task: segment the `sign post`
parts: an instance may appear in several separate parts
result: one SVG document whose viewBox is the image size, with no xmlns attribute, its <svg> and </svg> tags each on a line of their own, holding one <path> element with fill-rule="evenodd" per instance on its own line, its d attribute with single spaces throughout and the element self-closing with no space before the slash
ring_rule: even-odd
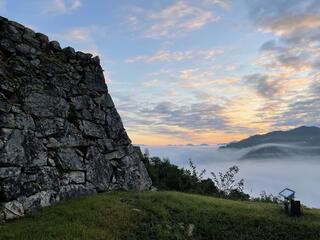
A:
<svg viewBox="0 0 320 240">
<path fill-rule="evenodd" d="M 295 196 L 295 191 L 292 190 L 288 188 L 284 188 L 279 194 L 280 196 L 284 197 L 284 208 L 286 212 L 292 216 L 300 216 L 301 214 L 301 205 L 300 201 L 298 201 L 294 200 Z"/>
</svg>

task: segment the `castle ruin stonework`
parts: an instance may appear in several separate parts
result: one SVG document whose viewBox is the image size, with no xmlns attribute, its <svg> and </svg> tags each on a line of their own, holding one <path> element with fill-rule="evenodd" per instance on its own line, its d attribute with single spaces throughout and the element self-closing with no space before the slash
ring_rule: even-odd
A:
<svg viewBox="0 0 320 240">
<path fill-rule="evenodd" d="M 144 190 L 150 188 L 151 181 L 136 148 L 132 146 L 106 86 L 99 58 L 91 55 L 76 51 L 70 47 L 62 49 L 57 41 L 49 41 L 47 36 L 33 31 L 19 24 L 0 17 L 0 203 L 0 221 L 21 216 L 30 212 L 37 207 L 49 206 L 53 203 L 73 198 L 111 190 Z"/>
</svg>

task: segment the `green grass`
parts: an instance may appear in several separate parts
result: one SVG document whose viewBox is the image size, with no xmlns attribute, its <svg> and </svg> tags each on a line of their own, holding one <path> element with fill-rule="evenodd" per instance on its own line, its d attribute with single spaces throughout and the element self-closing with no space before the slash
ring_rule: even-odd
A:
<svg viewBox="0 0 320 240">
<path fill-rule="evenodd" d="M 31 216 L 11 221 L 0 227 L 0 239 L 6 240 L 13 239 L 33 240 L 42 239 L 47 240 L 56 239 L 60 240 L 85 239 L 91 240 L 100 239 L 184 239 L 260 239 L 276 240 L 289 239 L 308 239 L 313 240 L 320 239 L 320 210 L 303 209 L 304 215 L 299 218 L 290 218 L 282 212 L 281 206 L 274 204 L 234 201 L 174 192 L 145 192 L 141 193 L 129 192 L 112 192 L 74 200 L 38 210 Z M 187 230 L 191 223 L 195 226 L 192 237 L 188 237 Z"/>
</svg>

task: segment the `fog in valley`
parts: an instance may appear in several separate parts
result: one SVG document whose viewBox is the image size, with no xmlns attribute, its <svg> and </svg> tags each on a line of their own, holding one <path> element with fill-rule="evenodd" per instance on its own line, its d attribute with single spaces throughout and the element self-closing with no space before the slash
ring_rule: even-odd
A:
<svg viewBox="0 0 320 240">
<path fill-rule="evenodd" d="M 319 186 L 320 180 L 320 156 L 297 155 L 288 157 L 283 157 L 243 160 L 238 160 L 252 149 L 233 150 L 225 149 L 218 149 L 218 146 L 142 146 L 142 149 L 148 149 L 151 156 L 158 156 L 162 158 L 169 158 L 170 162 L 184 168 L 189 168 L 189 158 L 193 161 L 199 170 L 206 169 L 206 176 L 211 177 L 210 172 L 217 172 L 221 171 L 225 172 L 228 168 L 234 165 L 239 166 L 240 170 L 238 177 L 245 179 L 245 192 L 253 196 L 258 196 L 263 190 L 270 194 L 277 195 L 283 189 L 287 187 L 296 191 L 296 199 L 301 201 L 301 203 L 309 207 L 320 208 L 320 190 Z"/>
</svg>

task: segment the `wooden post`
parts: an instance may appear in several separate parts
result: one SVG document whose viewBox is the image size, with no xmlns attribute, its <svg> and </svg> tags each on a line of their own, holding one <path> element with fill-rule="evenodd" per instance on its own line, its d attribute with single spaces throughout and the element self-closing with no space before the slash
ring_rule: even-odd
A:
<svg viewBox="0 0 320 240">
<path fill-rule="evenodd" d="M 300 201 L 291 200 L 290 203 L 291 207 L 290 208 L 290 212 L 292 216 L 300 216 L 301 214 L 301 205 Z"/>
</svg>

